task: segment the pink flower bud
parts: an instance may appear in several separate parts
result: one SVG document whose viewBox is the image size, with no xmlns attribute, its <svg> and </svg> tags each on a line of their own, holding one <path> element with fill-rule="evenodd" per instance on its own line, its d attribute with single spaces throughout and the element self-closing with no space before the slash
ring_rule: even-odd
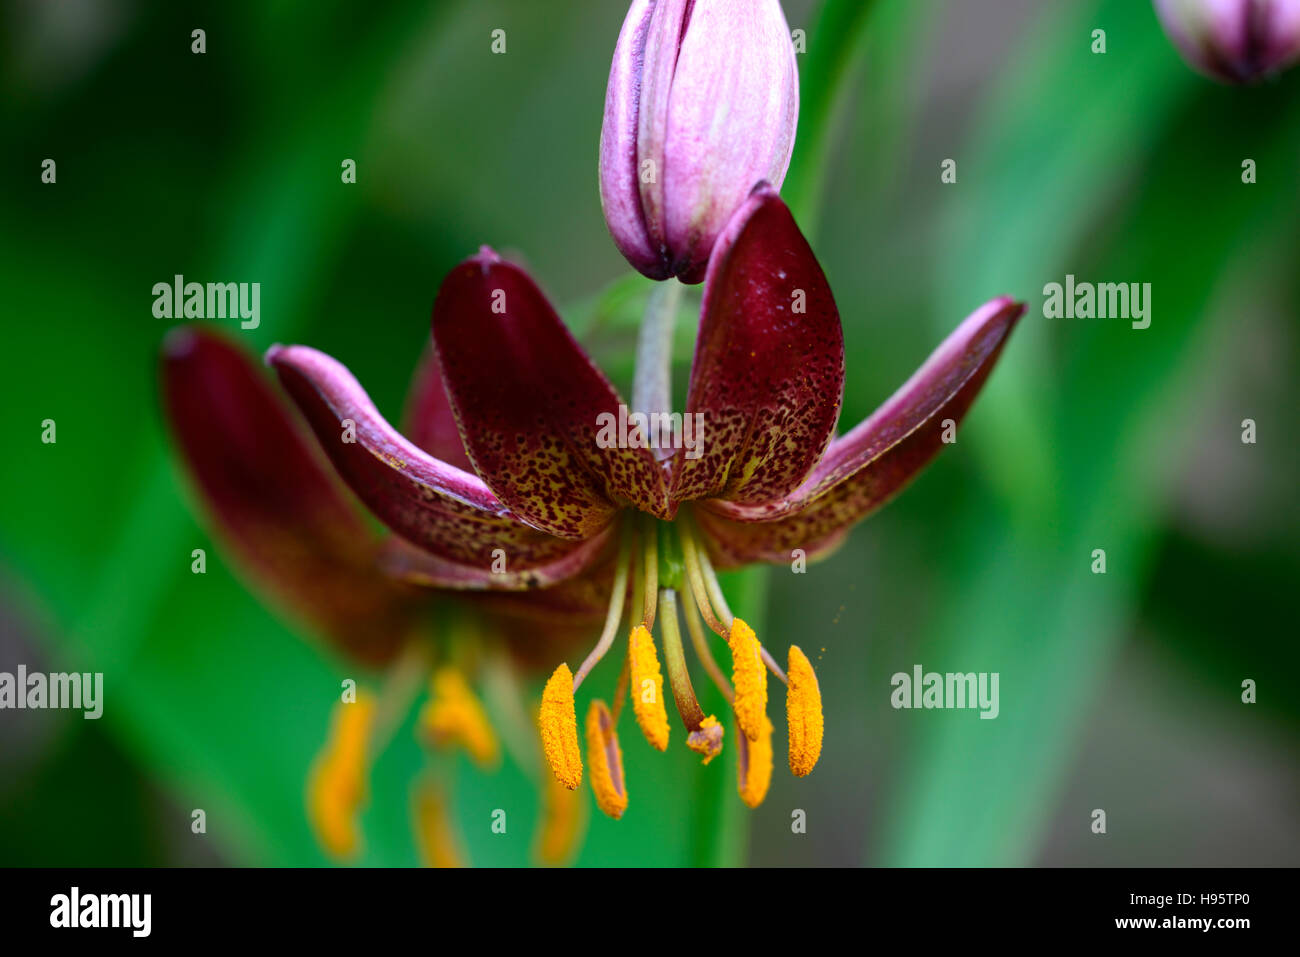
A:
<svg viewBox="0 0 1300 957">
<path fill-rule="evenodd" d="M 1186 61 L 1195 69 L 1222 82 L 1237 84 L 1254 82 L 1291 65 L 1300 55 L 1300 0 L 1155 0 L 1156 10 L 1167 33 Z"/>
<path fill-rule="evenodd" d="M 779 189 L 789 167 L 798 118 L 798 76 L 791 36 L 779 0 L 633 0 L 615 50 L 607 92 L 600 153 L 601 199 L 607 223 L 618 248 L 635 268 L 653 280 L 675 276 L 688 283 L 702 282 L 716 238 L 759 180 Z"/>
</svg>

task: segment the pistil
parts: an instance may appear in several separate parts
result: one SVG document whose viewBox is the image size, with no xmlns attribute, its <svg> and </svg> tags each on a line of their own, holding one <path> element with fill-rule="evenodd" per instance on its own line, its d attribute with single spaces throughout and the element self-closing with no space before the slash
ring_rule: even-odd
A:
<svg viewBox="0 0 1300 957">
<path fill-rule="evenodd" d="M 680 715 L 689 733 L 698 731 L 705 718 L 694 691 L 687 668 L 677 620 L 677 600 L 674 590 L 665 588 L 659 596 L 664 609 L 661 618 L 665 660 L 670 686 Z"/>
</svg>

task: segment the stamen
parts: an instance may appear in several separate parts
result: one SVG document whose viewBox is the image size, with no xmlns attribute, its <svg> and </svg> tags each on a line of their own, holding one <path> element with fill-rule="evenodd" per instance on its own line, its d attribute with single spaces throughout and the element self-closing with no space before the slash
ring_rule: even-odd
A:
<svg viewBox="0 0 1300 957">
<path fill-rule="evenodd" d="M 760 646 L 761 655 L 764 663 L 771 672 L 784 684 L 788 686 L 789 682 L 786 674 L 782 670 L 765 647 Z"/>
<path fill-rule="evenodd" d="M 688 524 L 679 520 L 678 526 L 684 564 L 692 596 L 704 620 L 715 633 L 724 638 L 728 635 L 729 627 L 723 624 L 715 613 L 710 601 L 695 542 L 691 534 Z"/>
<path fill-rule="evenodd" d="M 698 731 L 705 717 L 694 692 L 686 665 L 677 620 L 676 596 L 673 589 L 661 589 L 660 601 L 663 606 L 663 613 L 661 617 L 666 665 L 670 684 L 678 711 L 688 731 L 693 732 Z"/>
<path fill-rule="evenodd" d="M 721 752 L 724 729 L 718 722 L 715 716 L 710 715 L 700 723 L 700 727 L 688 736 L 688 747 L 704 756 L 702 764 L 707 764 Z"/>
<path fill-rule="evenodd" d="M 774 729 L 770 720 L 764 714 L 762 732 L 757 740 L 751 742 L 742 734 L 738 740 L 738 792 L 743 802 L 751 808 L 757 808 L 763 800 L 769 788 L 773 767 L 772 737 Z"/>
<path fill-rule="evenodd" d="M 543 865 L 554 866 L 563 865 L 572 857 L 584 829 L 586 803 L 578 792 L 567 789 L 552 776 L 547 775 L 543 785 L 541 811 L 536 840 L 536 857 Z"/>
<path fill-rule="evenodd" d="M 360 840 L 357 817 L 368 796 L 367 780 L 368 744 L 375 718 L 376 702 L 370 694 L 360 690 L 354 703 L 340 703 L 335 706 L 330 734 L 309 775 L 307 791 L 308 817 L 318 839 L 328 854 L 341 859 L 353 856 L 359 848 Z"/>
<path fill-rule="evenodd" d="M 494 768 L 500 761 L 500 746 L 495 732 L 485 710 L 458 669 L 443 666 L 432 678 L 432 697 L 421 714 L 420 725 L 433 744 L 440 747 L 448 747 L 460 744 L 481 768 Z"/>
<path fill-rule="evenodd" d="M 630 558 L 630 548 L 631 530 L 626 528 L 620 538 L 612 590 L 603 631 L 596 645 L 583 662 L 575 676 L 572 691 L 576 692 L 587 675 L 604 656 L 612 644 L 621 622 L 626 591 Z"/>
<path fill-rule="evenodd" d="M 545 756 L 557 780 L 571 790 L 579 788 L 582 777 L 582 763 L 579 751 L 572 676 L 567 664 L 560 664 L 545 686 L 539 717 L 539 723 Z"/>
<path fill-rule="evenodd" d="M 696 533 L 696 529 L 691 516 L 686 514 L 685 519 L 692 545 L 707 594 L 721 623 L 729 630 L 733 617 L 705 548 Z"/>
<path fill-rule="evenodd" d="M 666 750 L 669 737 L 669 728 L 663 696 L 663 679 L 653 640 L 649 631 L 643 625 L 637 625 L 630 635 L 628 651 L 633 709 L 638 724 L 650 745 L 660 751 Z"/>
<path fill-rule="evenodd" d="M 730 683 L 723 673 L 712 653 L 705 634 L 698 607 L 693 601 L 686 601 L 681 605 L 693 647 L 704 668 L 723 696 L 730 704 L 736 695 Z"/>
<path fill-rule="evenodd" d="M 647 629 L 652 629 L 655 621 L 658 591 L 658 527 L 654 519 L 648 516 L 644 524 L 643 543 L 643 551 L 644 591 L 642 611 L 642 622 Z"/>
<path fill-rule="evenodd" d="M 591 702 L 586 719 L 587 753 L 591 772 L 590 779 L 597 806 L 606 814 L 615 820 L 620 819 L 628 804 L 621 752 L 609 710 L 603 701 L 597 699 Z"/>
<path fill-rule="evenodd" d="M 763 731 L 767 698 L 767 675 L 760 653 L 760 647 L 754 632 L 741 618 L 734 618 L 728 639 L 733 659 L 733 678 L 735 689 L 734 708 L 738 724 L 744 735 L 751 741 L 757 741 Z"/>
<path fill-rule="evenodd" d="M 613 723 L 617 726 L 628 689 L 628 685 L 630 678 L 630 668 L 631 654 L 629 641 L 629 647 L 625 653 L 614 695 L 612 711 Z"/>
<path fill-rule="evenodd" d="M 822 746 L 824 723 L 819 685 L 811 663 L 798 646 L 791 645 L 788 656 L 789 684 L 786 701 L 789 742 L 789 766 L 794 776 L 804 776 L 811 772 L 818 760 Z"/>
<path fill-rule="evenodd" d="M 415 827 L 422 859 L 426 866 L 436 868 L 458 868 L 464 866 L 464 858 L 455 835 L 446 801 L 440 787 L 427 778 L 417 784 L 414 800 Z"/>
<path fill-rule="evenodd" d="M 431 651 L 431 633 L 417 629 L 386 673 L 383 686 L 375 703 L 375 711 L 370 724 L 368 747 L 369 752 L 376 755 L 384 751 L 399 728 L 403 725 L 433 663 Z M 454 621 L 451 628 L 458 631 L 464 627 L 464 622 Z"/>
</svg>

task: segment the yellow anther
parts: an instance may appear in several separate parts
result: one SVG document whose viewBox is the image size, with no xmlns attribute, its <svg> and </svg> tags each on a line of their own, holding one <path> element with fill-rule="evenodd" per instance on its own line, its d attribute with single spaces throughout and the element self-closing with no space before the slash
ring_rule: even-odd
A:
<svg viewBox="0 0 1300 957">
<path fill-rule="evenodd" d="M 560 664 L 545 686 L 539 717 L 539 723 L 545 756 L 557 780 L 572 791 L 580 786 L 582 778 L 582 763 L 579 750 L 575 706 L 572 687 L 573 677 L 567 664 Z"/>
<path fill-rule="evenodd" d="M 628 804 L 621 752 L 609 709 L 602 700 L 592 700 L 586 718 L 587 753 L 590 770 L 589 777 L 598 807 L 611 818 L 620 819 Z"/>
<path fill-rule="evenodd" d="M 690 748 L 703 756 L 703 764 L 707 765 L 721 750 L 724 730 L 713 715 L 709 715 L 701 723 L 699 728 L 688 735 L 687 743 Z"/>
<path fill-rule="evenodd" d="M 445 666 L 434 675 L 431 685 L 431 698 L 421 714 L 421 727 L 435 745 L 443 747 L 461 745 L 479 766 L 485 768 L 496 767 L 500 758 L 500 748 L 497 736 L 481 703 L 459 670 Z"/>
<path fill-rule="evenodd" d="M 767 672 L 760 654 L 760 645 L 753 630 L 741 618 L 735 618 L 729 632 L 728 641 L 733 657 L 733 680 L 735 695 L 733 704 L 739 728 L 750 741 L 757 741 L 763 732 L 767 699 Z"/>
<path fill-rule="evenodd" d="M 367 797 L 367 743 L 375 712 L 375 702 L 369 694 L 359 691 L 355 702 L 335 705 L 330 734 L 310 772 L 307 789 L 307 808 L 310 824 L 325 851 L 336 858 L 349 858 L 358 851 L 360 844 L 357 816 Z"/>
<path fill-rule="evenodd" d="M 464 859 L 454 832 L 449 811 L 441 789 L 431 782 L 425 781 L 418 785 L 415 797 L 415 827 L 422 860 L 426 866 L 437 868 L 456 868 L 465 866 Z"/>
<path fill-rule="evenodd" d="M 649 631 L 641 624 L 632 630 L 629 643 L 631 690 L 634 713 L 638 724 L 650 745 L 660 751 L 666 750 L 669 738 L 669 726 L 663 696 L 663 678 L 653 640 Z"/>
<path fill-rule="evenodd" d="M 798 646 L 790 646 L 787 669 L 789 684 L 786 701 L 789 742 L 789 767 L 794 776 L 808 775 L 817 763 L 822 747 L 824 725 L 819 685 L 811 663 Z"/>
<path fill-rule="evenodd" d="M 586 803 L 578 792 L 567 789 L 552 775 L 545 775 L 542 791 L 541 813 L 537 833 L 535 854 L 540 863 L 551 866 L 563 865 L 570 860 L 580 841 L 584 829 Z"/>
<path fill-rule="evenodd" d="M 772 723 L 764 715 L 763 720 L 763 732 L 756 741 L 751 742 L 742 735 L 738 742 L 738 791 L 743 802 L 751 808 L 756 808 L 763 800 L 769 788 L 773 767 L 772 737 L 774 729 Z"/>
</svg>

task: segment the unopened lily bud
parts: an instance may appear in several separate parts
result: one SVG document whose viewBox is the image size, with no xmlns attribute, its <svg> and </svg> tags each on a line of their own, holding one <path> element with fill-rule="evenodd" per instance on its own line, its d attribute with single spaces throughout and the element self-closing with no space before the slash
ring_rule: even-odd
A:
<svg viewBox="0 0 1300 957">
<path fill-rule="evenodd" d="M 734 211 L 761 180 L 779 190 L 790 164 L 798 118 L 798 77 L 792 40 L 779 0 L 633 0 L 616 47 L 607 92 L 600 152 L 601 199 L 607 223 L 618 248 L 635 268 L 652 279 L 676 277 L 687 283 L 701 283 L 715 241 Z"/>
<path fill-rule="evenodd" d="M 1156 10 L 1168 35 L 1188 63 L 1200 72 L 1226 83 L 1250 83 L 1286 68 L 1300 58 L 1300 0 L 1155 0 Z"/>
</svg>

